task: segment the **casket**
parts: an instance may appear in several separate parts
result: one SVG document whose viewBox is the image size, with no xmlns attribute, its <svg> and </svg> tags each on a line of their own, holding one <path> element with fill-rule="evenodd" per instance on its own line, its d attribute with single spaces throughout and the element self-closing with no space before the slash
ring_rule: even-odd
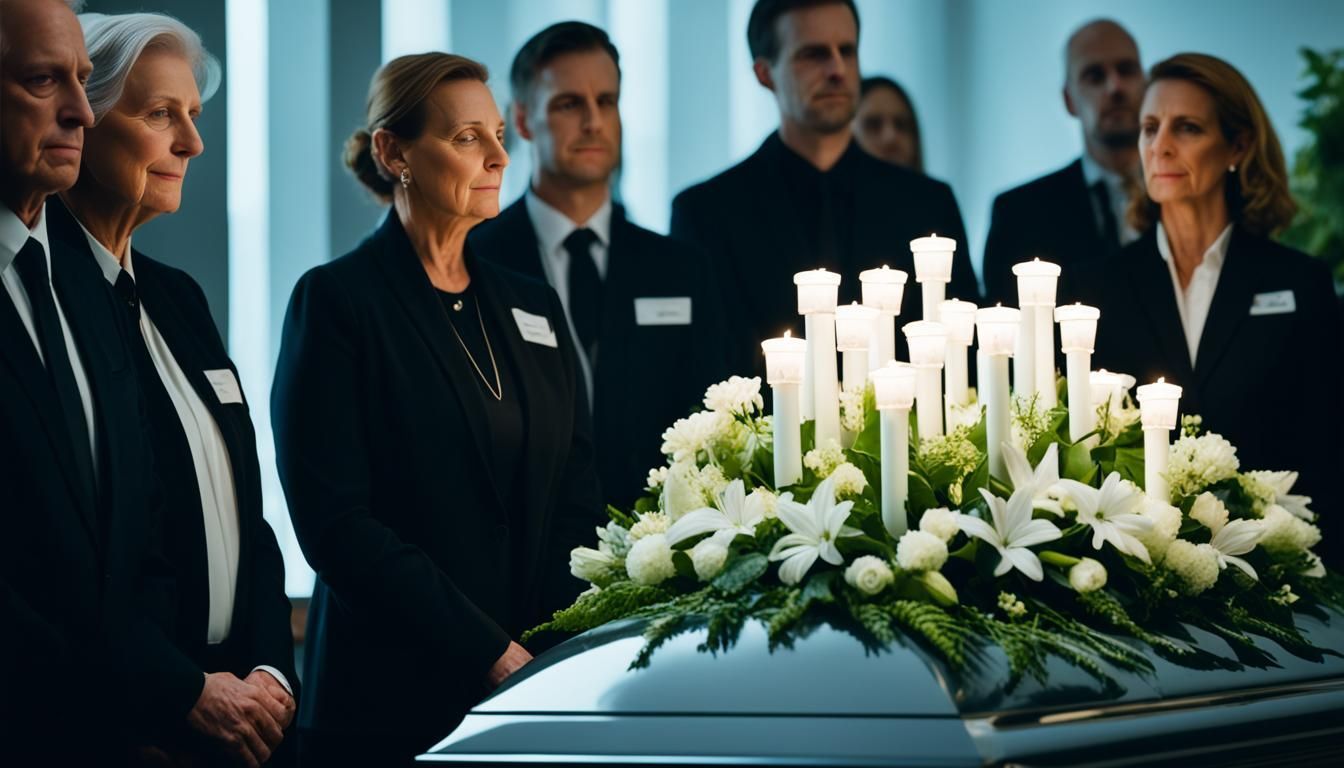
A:
<svg viewBox="0 0 1344 768">
<path fill-rule="evenodd" d="M 809 625 L 786 647 L 770 648 L 764 623 L 749 621 L 729 652 L 714 654 L 698 649 L 706 634 L 701 628 L 678 636 L 656 650 L 647 669 L 627 669 L 643 645 L 644 622 L 627 619 L 575 637 L 541 656 L 475 709 L 420 761 L 472 765 L 1104 766 L 1173 765 L 1295 766 L 1344 765 L 1344 657 L 1330 653 L 1304 659 L 1267 639 L 1256 638 L 1256 650 L 1235 647 L 1196 627 L 1181 627 L 1202 651 L 1196 661 L 1176 665 L 1146 650 L 1156 673 L 1135 674 L 1108 667 L 1110 681 L 1102 681 L 1051 657 L 1044 682 L 1027 676 L 1011 687 L 1006 656 L 986 644 L 959 674 L 912 640 L 878 648 L 860 634 L 824 620 Z M 1305 637 L 1319 648 L 1344 651 L 1344 615 L 1314 607 L 1295 618 Z"/>
</svg>

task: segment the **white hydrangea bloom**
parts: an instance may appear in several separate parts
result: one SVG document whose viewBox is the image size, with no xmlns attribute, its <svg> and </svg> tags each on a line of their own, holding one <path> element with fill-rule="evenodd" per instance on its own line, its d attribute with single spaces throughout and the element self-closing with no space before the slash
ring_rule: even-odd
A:
<svg viewBox="0 0 1344 768">
<path fill-rule="evenodd" d="M 702 468 L 698 474 L 698 481 L 702 496 L 708 501 L 715 499 L 728 487 L 729 480 L 719 466 L 711 464 Z"/>
<path fill-rule="evenodd" d="M 1107 582 L 1108 574 L 1104 565 L 1098 561 L 1090 558 L 1083 558 L 1071 567 L 1068 576 L 1070 586 L 1079 593 L 1089 593 L 1103 588 Z"/>
<path fill-rule="evenodd" d="M 571 552 L 569 564 L 571 574 L 579 579 L 590 582 L 594 582 L 602 580 L 609 575 L 611 569 L 617 562 L 616 558 L 606 552 L 586 547 L 576 547 Z"/>
<path fill-rule="evenodd" d="M 843 451 L 838 442 L 832 439 L 824 445 L 809 451 L 804 455 L 803 460 L 804 465 L 815 473 L 819 479 L 825 479 L 840 465 L 846 461 Z"/>
<path fill-rule="evenodd" d="M 746 416 L 763 408 L 763 399 L 760 392 L 761 380 L 760 376 L 747 378 L 735 375 L 724 381 L 711 385 L 706 391 L 703 402 L 706 408 L 715 411 Z"/>
<path fill-rule="evenodd" d="M 758 487 L 753 490 L 749 496 L 758 498 L 765 519 L 775 518 L 777 504 L 780 497 L 764 487 Z M 793 498 L 791 494 L 784 494 L 789 498 Z"/>
<path fill-rule="evenodd" d="M 1229 517 L 1229 511 L 1221 501 L 1211 493 L 1203 492 L 1197 497 L 1190 510 L 1189 516 L 1202 524 L 1216 534 L 1227 524 Z"/>
<path fill-rule="evenodd" d="M 888 564 L 883 560 L 875 556 L 866 555 L 856 558 L 847 568 L 843 576 L 847 583 L 867 595 L 874 595 L 880 592 L 894 581 L 894 573 Z"/>
<path fill-rule="evenodd" d="M 672 551 L 663 533 L 654 533 L 639 539 L 632 547 L 626 559 L 626 570 L 631 579 L 636 583 L 649 586 L 656 585 L 675 575 L 675 567 L 672 560 Z"/>
<path fill-rule="evenodd" d="M 1168 465 L 1164 475 L 1170 486 L 1171 498 L 1174 500 L 1197 494 L 1215 483 L 1235 477 L 1239 466 L 1235 447 L 1223 437 L 1214 432 L 1197 437 L 1182 436 L 1173 443 L 1170 449 Z"/>
<path fill-rule="evenodd" d="M 669 472 L 669 467 L 665 466 L 660 466 L 649 470 L 646 480 L 646 489 L 652 492 L 657 492 L 661 490 L 667 479 Z"/>
<path fill-rule="evenodd" d="M 692 549 L 690 554 L 693 566 L 698 578 L 702 581 L 709 581 L 721 573 L 728 557 L 729 552 L 727 547 L 716 537 L 709 537 L 697 543 Z"/>
<path fill-rule="evenodd" d="M 933 534 L 921 530 L 905 532 L 898 542 L 896 552 L 896 562 L 901 569 L 908 572 L 939 571 L 948 558 L 948 551 L 944 540 Z"/>
<path fill-rule="evenodd" d="M 671 457 L 674 462 L 695 461 L 700 451 L 708 451 L 714 442 L 729 437 L 729 433 L 734 422 L 730 414 L 720 411 L 700 411 L 677 421 L 663 433 L 662 453 Z"/>
<path fill-rule="evenodd" d="M 1308 550 L 1321 541 L 1321 533 L 1318 527 L 1295 516 L 1279 505 L 1274 504 L 1267 508 L 1263 520 L 1264 534 L 1259 543 L 1268 552 L 1275 555 L 1289 555 Z"/>
<path fill-rule="evenodd" d="M 847 461 L 837 466 L 827 477 L 833 480 L 836 494 L 840 497 L 855 497 L 860 496 L 867 485 L 866 478 L 860 469 Z"/>
<path fill-rule="evenodd" d="M 1183 580 L 1183 591 L 1190 595 L 1197 595 L 1212 587 L 1217 582 L 1220 571 L 1218 552 L 1209 544 L 1195 544 L 1179 538 L 1169 546 L 1166 555 L 1165 564 Z"/>
<path fill-rule="evenodd" d="M 839 398 L 841 409 L 841 427 L 848 432 L 857 433 L 863 431 L 865 415 L 863 402 L 864 398 L 864 389 L 860 388 L 848 389 L 839 392 Z"/>
<path fill-rule="evenodd" d="M 946 508 L 934 508 L 925 511 L 920 520 L 919 527 L 921 531 L 935 535 L 945 542 L 950 541 L 960 530 L 958 520 L 960 513 Z"/>
<path fill-rule="evenodd" d="M 629 540 L 632 545 L 649 536 L 666 532 L 671 524 L 669 516 L 662 512 L 649 512 L 640 516 L 638 520 L 631 528 L 629 532 Z"/>
<path fill-rule="evenodd" d="M 1146 530 L 1137 531 L 1134 535 L 1146 548 L 1154 562 L 1161 562 L 1165 556 L 1168 548 L 1176 539 L 1182 523 L 1182 514 L 1179 508 L 1147 496 L 1139 513 L 1153 524 Z"/>
<path fill-rule="evenodd" d="M 948 420 L 947 429 L 949 433 L 961 428 L 971 429 L 979 423 L 982 415 L 982 407 L 974 398 L 974 387 L 969 390 L 971 400 L 968 404 L 948 403 L 947 407 L 948 413 Z"/>
</svg>

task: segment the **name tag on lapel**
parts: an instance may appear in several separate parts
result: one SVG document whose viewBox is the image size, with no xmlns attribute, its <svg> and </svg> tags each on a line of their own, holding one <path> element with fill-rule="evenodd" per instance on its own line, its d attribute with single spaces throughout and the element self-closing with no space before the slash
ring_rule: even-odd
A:
<svg viewBox="0 0 1344 768">
<path fill-rule="evenodd" d="M 1291 313 L 1295 312 L 1295 299 L 1293 290 L 1283 290 L 1278 291 L 1255 294 L 1249 312 L 1250 316 L 1281 314 Z"/>
<path fill-rule="evenodd" d="M 544 316 L 532 314 L 517 308 L 512 308 L 512 313 L 518 326 L 519 331 L 524 340 L 528 342 L 554 348 L 558 347 L 557 338 L 548 318 Z"/>
<path fill-rule="evenodd" d="M 690 325 L 692 317 L 692 299 L 688 297 L 648 297 L 634 299 L 636 322 L 638 326 L 667 326 Z"/>
<path fill-rule="evenodd" d="M 231 369 L 220 369 L 218 370 L 205 370 L 204 374 L 214 390 L 220 404 L 243 404 L 242 392 L 236 378 Z"/>
</svg>

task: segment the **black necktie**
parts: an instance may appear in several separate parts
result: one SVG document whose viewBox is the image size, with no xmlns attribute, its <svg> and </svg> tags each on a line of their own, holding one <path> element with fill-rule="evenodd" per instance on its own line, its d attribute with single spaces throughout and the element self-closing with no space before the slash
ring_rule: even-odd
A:
<svg viewBox="0 0 1344 768">
<path fill-rule="evenodd" d="M 1096 202 L 1100 209 L 1102 226 L 1101 235 L 1107 254 L 1117 251 L 1120 246 L 1118 227 L 1107 184 L 1104 180 L 1095 183 L 1092 188 Z"/>
<path fill-rule="evenodd" d="M 79 392 L 53 296 L 46 257 L 42 246 L 36 239 L 29 238 L 17 255 L 14 264 L 27 293 L 32 310 L 34 326 L 47 370 L 55 391 L 73 453 L 76 475 L 86 490 L 91 501 L 98 498 L 90 440 L 89 426 L 86 420 L 83 402 Z"/>
<path fill-rule="evenodd" d="M 591 250 L 591 245 L 597 241 L 597 236 L 590 228 L 576 229 L 564 240 L 563 245 L 570 257 L 568 275 L 569 311 L 580 344 L 592 365 L 594 360 L 601 322 L 602 284 Z"/>
</svg>

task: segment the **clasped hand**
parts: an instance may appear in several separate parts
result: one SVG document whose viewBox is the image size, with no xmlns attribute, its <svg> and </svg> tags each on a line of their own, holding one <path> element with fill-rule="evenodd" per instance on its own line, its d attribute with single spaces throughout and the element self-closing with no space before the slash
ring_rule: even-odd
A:
<svg viewBox="0 0 1344 768">
<path fill-rule="evenodd" d="M 188 716 L 188 722 L 194 729 L 218 742 L 240 763 L 254 768 L 265 763 L 283 739 L 283 732 L 292 720 L 295 710 L 294 699 L 279 681 L 265 671 L 255 670 L 245 680 L 226 672 L 208 674 L 201 695 Z"/>
</svg>

